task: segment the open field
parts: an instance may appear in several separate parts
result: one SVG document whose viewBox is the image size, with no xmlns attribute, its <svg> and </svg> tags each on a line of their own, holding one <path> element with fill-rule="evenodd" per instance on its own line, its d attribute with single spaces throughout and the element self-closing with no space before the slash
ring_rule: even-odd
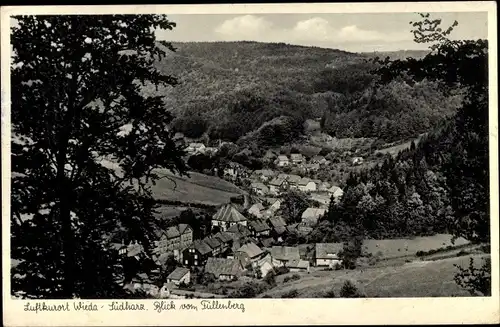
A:
<svg viewBox="0 0 500 327">
<path fill-rule="evenodd" d="M 156 199 L 163 200 L 178 201 L 188 203 L 200 203 L 212 205 L 217 205 L 229 202 L 230 198 L 239 195 L 244 194 L 244 192 L 232 184 L 217 177 L 205 175 L 193 172 L 189 172 L 190 177 L 175 175 L 167 171 L 160 171 L 159 176 L 165 176 L 168 178 L 161 178 L 156 184 L 152 186 L 152 190 Z"/>
<path fill-rule="evenodd" d="M 418 251 L 422 251 L 426 252 L 431 250 L 435 250 L 451 246 L 455 247 L 464 245 L 469 243 L 468 241 L 462 238 L 458 238 L 453 244 L 451 241 L 453 236 L 449 234 L 436 234 L 436 235 L 424 237 L 416 237 L 412 239 L 397 239 L 375 240 L 365 240 L 363 244 L 363 251 L 374 255 L 378 254 L 380 259 L 387 259 L 415 255 Z"/>
<path fill-rule="evenodd" d="M 394 156 L 398 154 L 400 152 L 407 149 L 411 147 L 411 142 L 414 141 L 416 146 L 417 145 L 424 134 L 420 134 L 416 139 L 412 140 L 410 140 L 406 142 L 381 149 L 375 151 L 375 154 L 379 153 L 384 154 L 390 154 Z"/>
<path fill-rule="evenodd" d="M 266 292 L 259 295 L 259 297 L 265 296 L 279 298 L 284 294 L 296 289 L 300 298 L 322 297 L 326 291 L 333 290 L 337 297 L 345 280 L 350 280 L 369 297 L 427 297 L 450 296 L 469 296 L 468 292 L 456 285 L 453 279 L 457 270 L 454 264 L 464 266 L 468 265 L 470 257 L 474 257 L 477 265 L 481 265 L 482 259 L 489 255 L 481 255 L 465 256 L 434 261 L 417 261 L 398 266 L 371 268 L 353 270 L 321 271 L 306 273 L 290 273 L 286 275 L 298 274 L 302 277 L 298 280 L 282 283 L 284 276 L 280 276 L 280 282 L 278 286 Z"/>
</svg>

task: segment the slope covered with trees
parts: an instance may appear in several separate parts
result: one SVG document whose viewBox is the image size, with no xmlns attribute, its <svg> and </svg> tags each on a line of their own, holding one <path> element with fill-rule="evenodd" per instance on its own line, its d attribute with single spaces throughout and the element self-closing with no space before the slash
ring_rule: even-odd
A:
<svg viewBox="0 0 500 327">
<path fill-rule="evenodd" d="M 338 137 L 374 137 L 390 142 L 415 136 L 433 129 L 441 120 L 451 117 L 460 101 L 459 95 L 445 95 L 436 88 L 434 82 L 424 81 L 410 86 L 402 79 L 380 87 L 375 83 L 378 77 L 372 71 L 379 66 L 372 60 L 373 54 L 358 54 L 338 50 L 290 45 L 281 43 L 233 42 L 176 43 L 177 52 L 168 52 L 165 59 L 155 64 L 160 71 L 172 72 L 179 77 L 179 84 L 176 88 L 164 87 L 158 91 L 167 96 L 166 108 L 177 116 L 173 123 L 174 129 L 194 138 L 206 134 L 212 139 L 222 139 L 235 142 L 244 137 L 246 141 L 253 141 L 262 145 L 260 132 L 255 132 L 265 124 L 282 116 L 303 123 L 306 119 L 322 117 L 322 130 Z M 304 131 L 300 128 L 284 140 L 297 137 Z M 155 88 L 151 87 L 145 90 L 151 93 L 157 92 Z M 405 55 L 397 54 L 398 58 Z"/>
</svg>

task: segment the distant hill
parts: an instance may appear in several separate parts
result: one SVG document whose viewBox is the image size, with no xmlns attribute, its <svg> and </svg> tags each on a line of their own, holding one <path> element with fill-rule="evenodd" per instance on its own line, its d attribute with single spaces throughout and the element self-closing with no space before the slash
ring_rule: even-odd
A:
<svg viewBox="0 0 500 327">
<path fill-rule="evenodd" d="M 412 57 L 410 58 L 420 59 L 426 56 L 429 52 L 428 50 L 400 50 L 398 51 L 386 51 L 378 52 L 380 51 L 368 52 L 364 52 L 363 54 L 370 57 L 375 58 L 373 57 L 378 57 L 382 59 L 388 57 L 392 60 L 402 60 Z"/>
<path fill-rule="evenodd" d="M 340 50 L 275 43 L 245 42 L 202 42 L 172 43 L 177 51 L 171 52 L 160 40 L 159 45 L 167 51 L 167 57 L 155 64 L 161 72 L 178 77 L 179 86 L 158 89 L 150 86 L 144 88 L 145 93 L 165 95 L 166 108 L 177 117 L 172 124 L 174 130 L 183 132 L 189 137 L 198 138 L 204 135 L 214 139 L 221 139 L 236 142 L 244 138 L 246 143 L 253 142 L 253 138 L 262 139 L 262 133 L 253 133 L 266 124 L 280 117 L 291 117 L 280 121 L 288 123 L 284 128 L 278 124 L 266 128 L 266 136 L 281 134 L 280 139 L 286 142 L 300 135 L 303 131 L 292 130 L 307 120 L 323 118 L 321 128 L 326 132 L 339 137 L 369 137 L 382 138 L 390 142 L 427 132 L 438 120 L 451 116 L 455 106 L 442 106 L 444 97 L 431 85 L 419 85 L 414 92 L 413 87 L 392 85 L 390 90 L 380 92 L 372 89 L 373 75 L 369 72 L 376 67 L 366 61 L 375 56 L 397 58 L 422 56 L 426 52 L 409 50 L 393 52 L 367 53 L 353 53 Z M 401 126 L 400 130 L 392 127 Z"/>
</svg>

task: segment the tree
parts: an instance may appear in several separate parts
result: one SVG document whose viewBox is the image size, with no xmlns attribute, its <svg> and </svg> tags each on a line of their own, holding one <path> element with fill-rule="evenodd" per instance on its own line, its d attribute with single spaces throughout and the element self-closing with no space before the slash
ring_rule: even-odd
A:
<svg viewBox="0 0 500 327">
<path fill-rule="evenodd" d="M 282 195 L 283 203 L 280 207 L 283 215 L 288 223 L 300 222 L 302 213 L 309 207 L 309 202 L 305 194 L 298 192 L 292 190 L 287 192 Z"/>
<path fill-rule="evenodd" d="M 426 79 L 436 81 L 440 87 L 446 90 L 460 91 L 463 95 L 463 101 L 448 131 L 450 135 L 444 137 L 447 144 L 447 153 L 439 154 L 450 195 L 452 215 L 447 227 L 455 237 L 463 237 L 475 243 L 490 243 L 489 189 L 488 105 L 488 40 L 451 40 L 447 37 L 458 24 L 456 21 L 446 29 L 440 27 L 441 19 L 431 19 L 429 14 L 420 14 L 421 20 L 411 23 L 416 43 L 430 43 L 430 53 L 421 59 L 398 60 L 384 65 L 379 71 L 382 82 L 386 83 L 398 76 L 405 76 L 410 84 Z M 481 285 L 488 285 L 481 278 L 492 278 L 485 275 L 477 276 L 470 266 L 467 274 L 462 268 L 456 278 L 458 284 L 470 287 L 479 287 L 478 291 L 484 294 Z M 484 271 L 490 269 L 485 261 L 483 267 Z"/>
<path fill-rule="evenodd" d="M 485 259 L 484 264 L 476 269 L 473 258 L 470 258 L 469 266 L 468 268 L 464 268 L 458 265 L 455 265 L 460 272 L 455 276 L 455 282 L 462 287 L 468 290 L 471 295 L 491 296 L 491 261 L 489 258 Z"/>
<path fill-rule="evenodd" d="M 144 94 L 160 86 L 174 86 L 177 79 L 154 70 L 153 63 L 167 54 L 156 45 L 154 29 L 171 30 L 175 25 L 163 15 L 60 15 L 55 16 L 17 16 L 11 39 L 14 51 L 11 68 L 12 106 L 12 196 L 11 200 L 12 224 L 12 257 L 21 261 L 14 272 L 13 292 L 21 292 L 29 298 L 108 298 L 116 295 L 115 268 L 118 256 L 110 248 L 109 237 L 118 230 L 127 230 L 132 239 L 140 240 L 149 254 L 152 237 L 153 209 L 155 203 L 149 186 L 158 179 L 157 169 L 167 169 L 177 173 L 185 172 L 181 150 L 175 144 L 167 127 L 173 118 L 164 107 L 162 97 Z"/>
</svg>

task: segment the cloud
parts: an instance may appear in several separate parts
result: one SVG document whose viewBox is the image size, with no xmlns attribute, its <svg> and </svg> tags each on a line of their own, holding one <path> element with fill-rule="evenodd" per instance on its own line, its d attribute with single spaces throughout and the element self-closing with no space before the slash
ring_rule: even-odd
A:
<svg viewBox="0 0 500 327">
<path fill-rule="evenodd" d="M 215 32 L 220 35 L 231 39 L 238 40 L 252 38 L 257 38 L 265 33 L 273 29 L 273 24 L 261 17 L 257 17 L 252 15 L 246 15 L 244 16 L 239 16 L 225 21 L 221 24 L 215 28 Z"/>
<path fill-rule="evenodd" d="M 326 19 L 319 17 L 314 17 L 296 22 L 291 29 L 277 26 L 265 18 L 252 15 L 245 15 L 229 19 L 223 22 L 215 28 L 215 32 L 221 40 L 226 40 L 230 41 L 239 40 L 243 40 L 267 42 L 282 42 L 306 45 L 314 45 L 324 47 L 339 47 L 343 48 L 364 47 L 374 43 L 377 45 L 411 40 L 411 35 L 407 31 L 391 32 L 383 32 L 364 29 L 356 25 L 350 25 L 339 27 L 335 27 Z"/>
</svg>

